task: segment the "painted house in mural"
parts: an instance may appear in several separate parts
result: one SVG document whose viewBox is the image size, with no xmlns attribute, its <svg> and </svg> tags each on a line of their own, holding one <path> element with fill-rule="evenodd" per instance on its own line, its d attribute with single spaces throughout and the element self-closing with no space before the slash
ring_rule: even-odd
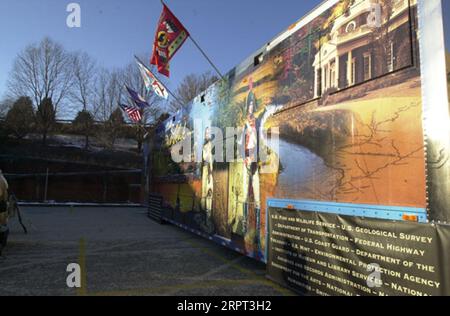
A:
<svg viewBox="0 0 450 316">
<path fill-rule="evenodd" d="M 409 0 L 393 0 L 388 7 L 381 7 L 378 1 L 354 1 L 346 13 L 336 19 L 329 35 L 329 41 L 322 45 L 316 56 L 313 64 L 315 71 L 314 85 L 315 97 L 319 97 L 323 93 L 349 87 L 381 76 L 386 73 L 401 69 L 411 64 L 410 37 L 405 35 L 410 34 L 410 19 Z"/>
<path fill-rule="evenodd" d="M 161 125 L 153 141 L 149 171 L 151 201 L 160 201 L 150 209 L 159 210 L 162 220 L 184 228 L 248 256 L 267 263 L 269 277 L 304 294 L 324 295 L 349 294 L 363 295 L 450 294 L 450 275 L 446 267 L 450 262 L 450 130 L 441 6 L 441 0 L 328 0 L 261 48 Z M 210 160 L 211 156 L 223 149 L 216 141 L 232 140 L 232 151 L 242 145 L 241 155 L 231 160 Z M 388 272 L 377 291 L 370 287 L 364 277 L 373 262 Z M 268 159 L 247 160 L 249 153 L 262 150 Z M 413 280 L 432 280 L 430 288 L 418 288 Z M 241 134 L 226 137 L 227 127 L 240 128 Z M 186 141 L 195 146 L 192 152 L 177 147 Z M 174 152 L 184 157 L 180 162 L 171 158 Z M 402 263 L 412 263 L 411 268 L 405 272 Z M 225 133 L 215 134 L 216 127 Z"/>
</svg>

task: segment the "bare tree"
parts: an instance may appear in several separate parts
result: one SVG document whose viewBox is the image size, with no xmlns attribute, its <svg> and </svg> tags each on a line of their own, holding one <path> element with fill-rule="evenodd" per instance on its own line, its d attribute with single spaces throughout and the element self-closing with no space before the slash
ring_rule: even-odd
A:
<svg viewBox="0 0 450 316">
<path fill-rule="evenodd" d="M 39 44 L 32 44 L 25 48 L 16 58 L 8 83 L 9 91 L 12 96 L 19 97 L 25 95 L 33 99 L 35 105 L 40 105 L 44 99 L 51 99 L 54 107 L 54 112 L 58 113 L 59 107 L 62 102 L 69 93 L 72 82 L 72 68 L 71 57 L 61 45 L 48 38 L 44 38 Z"/>
<path fill-rule="evenodd" d="M 170 110 L 175 112 L 185 106 L 201 93 L 205 91 L 211 85 L 218 80 L 218 77 L 210 72 L 205 73 L 200 75 L 195 74 L 191 74 L 185 77 L 175 92 L 175 97 L 176 95 L 177 99 L 170 103 Z"/>
<path fill-rule="evenodd" d="M 89 137 L 92 135 L 94 126 L 95 126 L 95 121 L 92 115 L 89 111 L 81 110 L 83 111 L 78 112 L 78 113 L 75 119 L 72 124 L 76 132 L 81 133 L 85 138 L 85 149 L 87 150 L 89 147 Z"/>
<path fill-rule="evenodd" d="M 103 123 L 96 136 L 99 142 L 106 147 L 110 147 L 114 145 L 114 141 L 111 141 L 111 138 L 115 140 L 116 136 L 121 129 L 117 129 L 111 124 L 118 120 L 111 120 L 112 113 L 119 111 L 118 106 L 122 101 L 124 96 L 123 87 L 123 71 L 117 70 L 110 71 L 105 69 L 101 69 L 97 78 L 97 83 L 95 87 L 95 95 L 93 105 L 93 115 L 95 119 Z M 116 112 L 116 117 L 119 117 Z"/>
<path fill-rule="evenodd" d="M 142 119 L 134 128 L 134 137 L 138 144 L 138 150 L 142 149 L 145 135 L 147 132 L 146 127 L 150 124 L 154 123 L 162 113 L 163 101 L 152 91 L 147 91 L 138 66 L 133 62 L 124 68 L 110 71 L 105 69 L 100 70 L 96 79 L 93 107 L 93 114 L 96 119 L 105 123 L 98 136 L 100 141 L 107 146 L 111 146 L 111 140 L 118 133 L 111 129 L 113 122 L 120 121 L 117 119 L 111 119 L 112 114 L 118 110 L 118 106 L 122 103 L 131 103 L 126 92 L 125 86 L 129 87 L 140 94 L 147 102 L 149 106 L 142 110 Z M 115 113 L 114 117 L 118 118 L 118 113 Z"/>
<path fill-rule="evenodd" d="M 42 135 L 42 142 L 45 147 L 47 141 L 47 137 L 49 133 L 53 128 L 56 122 L 56 115 L 55 106 L 54 106 L 51 98 L 46 98 L 38 105 L 36 113 L 36 120 L 37 126 Z"/>
<path fill-rule="evenodd" d="M 70 95 L 71 99 L 77 103 L 82 106 L 82 111 L 89 111 L 92 105 L 95 94 L 95 87 L 96 75 L 97 71 L 95 62 L 87 53 L 78 52 L 73 54 L 72 58 L 73 76 L 74 80 L 73 84 L 73 88 Z"/>
<path fill-rule="evenodd" d="M 121 135 L 123 132 L 124 127 L 125 123 L 122 112 L 119 108 L 116 108 L 112 113 L 109 118 L 104 124 L 104 129 L 108 132 L 106 133 L 105 134 L 106 138 L 108 147 L 112 149 L 114 148 L 116 141 Z"/>
<path fill-rule="evenodd" d="M 95 95 L 93 105 L 93 114 L 96 119 L 103 122 L 106 122 L 122 100 L 124 95 L 123 94 L 123 84 L 122 75 L 120 70 L 116 70 L 110 71 L 105 69 L 101 69 L 97 78 L 97 83 L 95 87 Z"/>
<path fill-rule="evenodd" d="M 89 149 L 89 137 L 92 132 L 92 130 L 94 123 L 94 119 L 91 112 L 94 110 L 95 86 L 94 86 L 96 79 L 96 64 L 90 56 L 85 53 L 78 52 L 73 54 L 72 58 L 74 81 L 73 88 L 70 95 L 71 99 L 82 107 L 82 110 L 78 112 L 77 116 L 74 122 L 77 131 L 81 133 L 85 136 L 85 149 Z"/>
<path fill-rule="evenodd" d="M 142 150 L 143 143 L 145 139 L 145 135 L 147 132 L 146 127 L 150 124 L 154 123 L 162 113 L 162 107 L 163 103 L 160 97 L 159 97 L 152 91 L 147 90 L 143 81 L 139 70 L 137 66 L 133 63 L 132 63 L 126 67 L 123 73 L 124 84 L 140 94 L 147 102 L 149 106 L 142 110 L 142 121 L 134 125 L 134 137 L 138 144 L 138 151 Z"/>
</svg>

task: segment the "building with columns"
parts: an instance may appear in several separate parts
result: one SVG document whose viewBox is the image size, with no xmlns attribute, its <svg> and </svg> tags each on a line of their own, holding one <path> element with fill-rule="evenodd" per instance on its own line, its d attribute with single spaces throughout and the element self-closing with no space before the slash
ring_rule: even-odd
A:
<svg viewBox="0 0 450 316">
<path fill-rule="evenodd" d="M 316 98 L 325 93 L 342 89 L 364 82 L 405 67 L 412 63 L 410 7 L 417 0 L 387 0 L 388 5 L 382 5 L 376 0 L 356 0 L 350 7 L 347 12 L 336 19 L 331 30 L 328 41 L 322 45 L 315 57 L 313 66 L 315 70 L 314 93 Z"/>
</svg>

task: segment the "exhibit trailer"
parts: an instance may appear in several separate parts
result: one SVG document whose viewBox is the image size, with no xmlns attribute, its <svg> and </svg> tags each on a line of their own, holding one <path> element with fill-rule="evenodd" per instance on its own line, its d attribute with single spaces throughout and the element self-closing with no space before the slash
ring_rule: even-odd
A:
<svg viewBox="0 0 450 316">
<path fill-rule="evenodd" d="M 446 66 L 446 22 L 447 0 L 328 0 L 264 46 L 161 125 L 146 151 L 151 216 L 184 228 L 267 264 L 267 277 L 304 295 L 450 295 L 450 189 L 448 72 Z"/>
</svg>

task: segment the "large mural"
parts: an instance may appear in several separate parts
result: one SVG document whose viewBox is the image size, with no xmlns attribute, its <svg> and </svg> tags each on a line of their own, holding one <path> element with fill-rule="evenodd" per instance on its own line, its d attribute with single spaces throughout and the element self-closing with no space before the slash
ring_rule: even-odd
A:
<svg viewBox="0 0 450 316">
<path fill-rule="evenodd" d="M 152 191 L 163 196 L 165 203 L 165 217 L 217 239 L 250 256 L 263 259 L 266 246 L 266 201 L 271 198 L 426 208 L 425 154 L 423 143 L 421 92 L 416 29 L 416 0 L 343 0 L 302 26 L 294 23 L 287 32 L 230 72 L 225 79 L 216 83 L 161 127 L 156 142 L 152 171 Z M 177 163 L 172 160 L 170 152 L 179 143 L 188 140 L 192 143 L 193 151 L 182 153 L 185 162 Z M 212 159 L 223 151 L 222 143 L 234 142 L 238 153 L 233 161 Z M 230 127 L 239 128 L 240 133 L 227 138 L 225 131 Z M 224 132 L 218 137 L 217 129 Z"/>
</svg>

